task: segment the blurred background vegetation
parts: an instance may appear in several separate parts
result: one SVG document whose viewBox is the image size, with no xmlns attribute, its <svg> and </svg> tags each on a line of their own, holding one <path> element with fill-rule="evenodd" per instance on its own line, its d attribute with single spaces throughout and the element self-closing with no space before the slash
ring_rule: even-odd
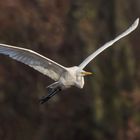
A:
<svg viewBox="0 0 140 140">
<path fill-rule="evenodd" d="M 85 78 L 85 86 L 83 90 L 72 88 L 62 92 L 53 98 L 47 103 L 43 105 L 38 104 L 38 98 L 47 94 L 46 86 L 54 81 L 36 71 L 27 66 L 0 54 L 0 140 L 88 140 L 136 140 L 140 139 L 140 66 L 139 62 L 140 58 L 140 26 L 138 29 L 130 35 L 118 42 L 95 59 L 85 70 L 93 71 L 94 75 Z M 78 65 L 86 57 L 106 42 L 112 39 L 131 25 L 136 18 L 140 16 L 140 0 L 29 0 L 5 0 L 0 2 L 0 42 L 31 49 L 40 53 L 56 61 L 65 66 L 69 66 Z"/>
</svg>

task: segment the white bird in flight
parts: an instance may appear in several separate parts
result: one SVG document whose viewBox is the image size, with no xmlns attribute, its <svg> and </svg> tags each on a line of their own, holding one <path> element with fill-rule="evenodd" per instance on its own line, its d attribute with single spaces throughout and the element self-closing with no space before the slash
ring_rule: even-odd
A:
<svg viewBox="0 0 140 140">
<path fill-rule="evenodd" d="M 70 88 L 71 86 L 75 86 L 79 88 L 83 88 L 84 84 L 84 76 L 92 74 L 91 72 L 87 72 L 84 70 L 83 70 L 90 61 L 92 60 L 103 51 L 107 48 L 114 44 L 115 42 L 124 37 L 136 29 L 139 23 L 139 18 L 137 18 L 133 24 L 125 31 L 114 39 L 108 42 L 102 46 L 93 53 L 86 58 L 79 66 L 67 67 L 65 67 L 42 55 L 33 51 L 32 50 L 14 46 L 4 44 L 0 44 L 0 53 L 3 54 L 7 55 L 12 58 L 25 64 L 31 67 L 54 80 L 55 82 L 47 87 L 47 88 L 49 94 L 47 96 L 43 96 L 40 100 L 41 105 L 42 104 L 47 101 L 53 96 L 60 91 L 64 89 Z"/>
</svg>

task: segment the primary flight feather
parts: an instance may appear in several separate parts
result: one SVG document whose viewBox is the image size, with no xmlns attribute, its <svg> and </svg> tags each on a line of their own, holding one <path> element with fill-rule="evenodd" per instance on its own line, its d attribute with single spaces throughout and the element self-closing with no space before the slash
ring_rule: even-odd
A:
<svg viewBox="0 0 140 140">
<path fill-rule="evenodd" d="M 43 56 L 31 50 L 23 48 L 13 46 L 4 44 L 0 44 L 0 53 L 7 55 L 12 58 L 25 64 L 28 65 L 38 71 L 56 81 L 59 80 L 60 77 L 65 70 L 66 72 L 66 68 L 63 66 L 51 60 L 50 59 Z"/>
<path fill-rule="evenodd" d="M 136 29 L 139 23 L 139 19 L 135 19 L 137 20 L 125 31 L 114 39 L 108 42 L 92 54 L 85 59 L 79 66 L 67 67 L 65 67 L 42 55 L 31 50 L 14 46 L 4 44 L 0 44 L 0 53 L 3 54 L 7 55 L 12 58 L 25 64 L 31 67 L 45 75 L 46 75 L 57 82 L 52 84 L 47 87 L 49 93 L 50 94 L 46 96 L 42 98 L 41 97 L 40 103 L 44 103 L 45 102 L 57 93 L 57 92 L 70 87 L 73 86 L 75 86 L 79 88 L 83 88 L 84 84 L 84 76 L 91 74 L 90 72 L 87 72 L 83 70 L 90 61 L 92 60 L 103 51 L 107 48 L 114 44 L 115 42 L 124 37 Z"/>
<path fill-rule="evenodd" d="M 85 59 L 79 66 L 80 67 L 83 69 L 88 63 L 103 51 L 112 45 L 120 39 L 131 33 L 132 31 L 136 29 L 139 23 L 139 19 L 140 18 L 136 19 L 134 23 L 125 31 L 121 34 L 119 35 L 114 39 L 108 42 L 102 46 L 92 54 Z"/>
</svg>

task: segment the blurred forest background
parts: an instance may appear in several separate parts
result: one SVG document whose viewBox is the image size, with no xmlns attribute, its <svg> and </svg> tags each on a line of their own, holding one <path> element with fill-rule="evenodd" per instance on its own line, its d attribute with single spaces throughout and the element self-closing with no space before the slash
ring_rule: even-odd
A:
<svg viewBox="0 0 140 140">
<path fill-rule="evenodd" d="M 41 106 L 38 102 L 38 98 L 47 94 L 46 86 L 52 83 L 53 81 L 36 71 L 25 65 L 0 54 L 0 140 L 88 140 L 136 140 L 140 139 L 140 55 L 140 25 L 135 32 L 118 42 L 95 59 L 85 70 L 94 72 L 93 76 L 85 77 L 85 86 L 83 90 L 72 88 L 62 92 L 53 98 L 47 103 Z M 0 43 L 4 43 L 31 49 L 44 55 L 65 66 L 69 66 L 78 65 L 86 57 L 99 47 L 119 34 L 131 25 L 137 17 L 140 17 L 140 0 L 5 0 L 0 2 Z"/>
</svg>

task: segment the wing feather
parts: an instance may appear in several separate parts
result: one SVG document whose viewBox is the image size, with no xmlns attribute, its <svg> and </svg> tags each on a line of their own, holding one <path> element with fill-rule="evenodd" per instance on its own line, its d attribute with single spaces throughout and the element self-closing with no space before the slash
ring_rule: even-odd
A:
<svg viewBox="0 0 140 140">
<path fill-rule="evenodd" d="M 108 42 L 101 47 L 89 56 L 79 65 L 80 69 L 82 69 L 92 60 L 103 51 L 115 43 L 115 42 L 124 37 L 130 33 L 137 28 L 137 27 L 139 23 L 139 18 L 137 18 L 133 24 L 125 31 L 114 39 Z"/>
<path fill-rule="evenodd" d="M 12 58 L 25 64 L 46 75 L 52 79 L 56 81 L 59 80 L 60 76 L 66 71 L 66 67 L 63 66 L 55 62 L 50 59 L 43 56 L 29 49 L 22 48 L 14 46 L 4 44 L 0 44 L 0 53 L 3 54 L 7 55 Z"/>
</svg>

